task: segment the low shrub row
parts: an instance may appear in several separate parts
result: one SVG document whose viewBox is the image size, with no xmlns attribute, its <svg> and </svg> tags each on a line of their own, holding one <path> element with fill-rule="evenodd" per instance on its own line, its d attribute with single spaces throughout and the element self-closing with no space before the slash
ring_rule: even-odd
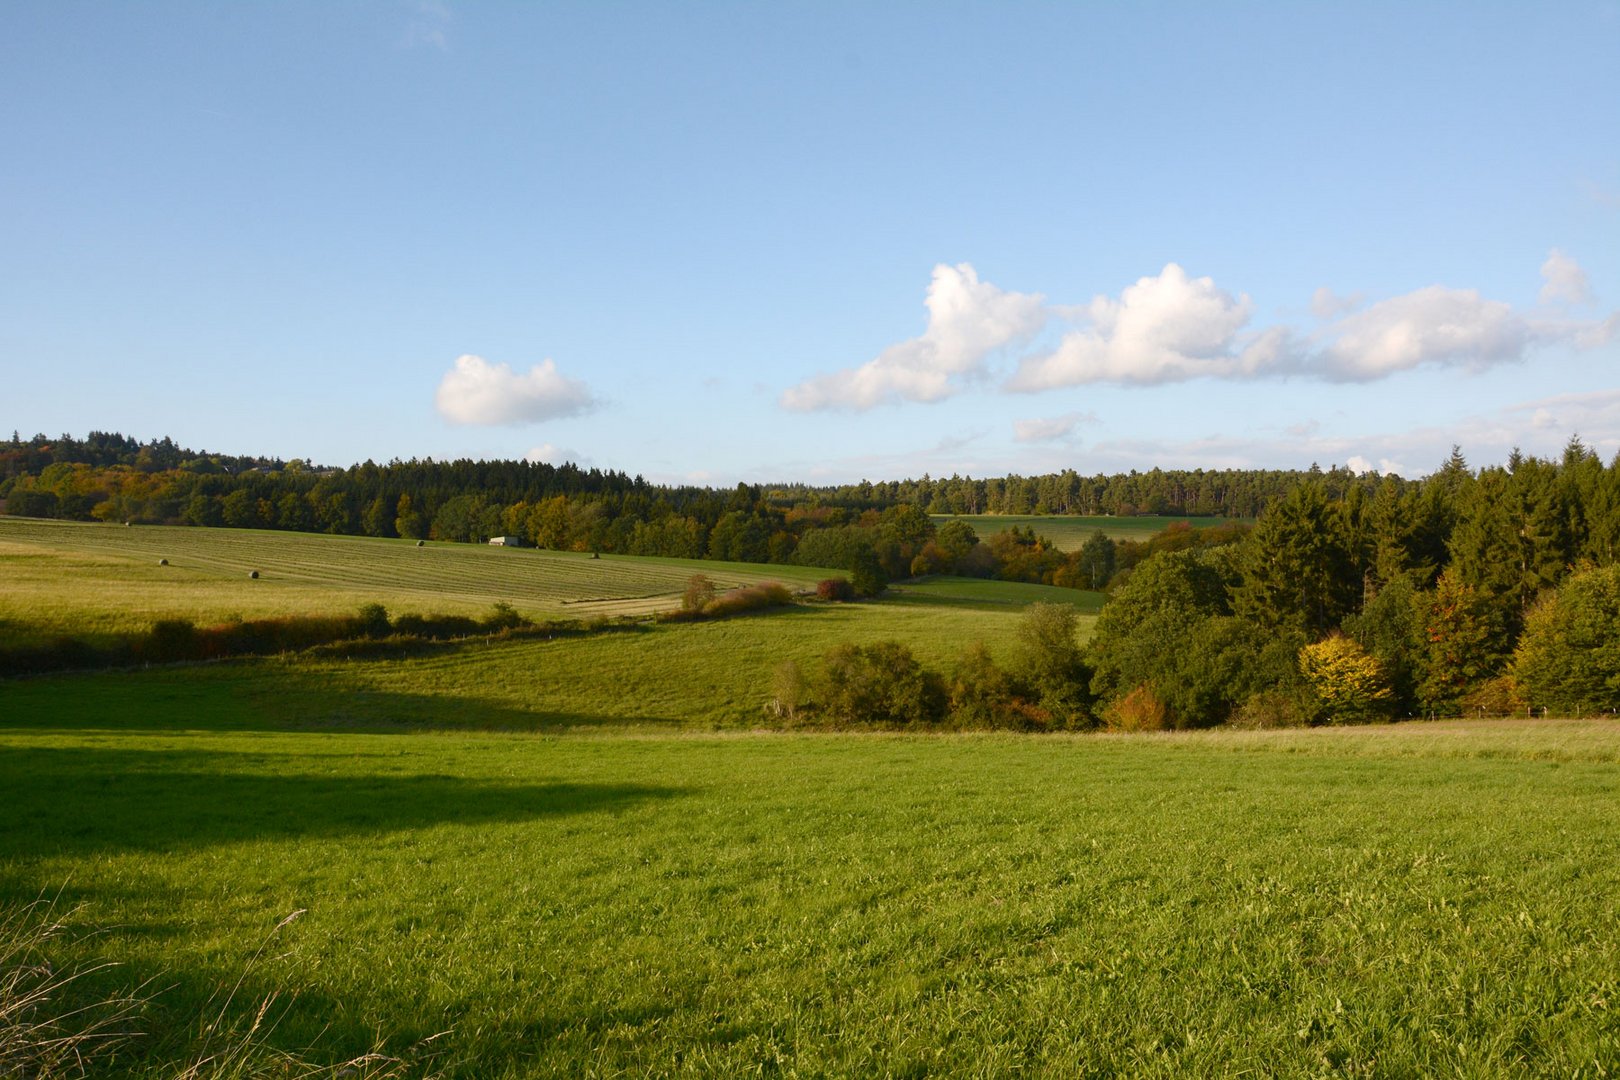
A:
<svg viewBox="0 0 1620 1080">
<path fill-rule="evenodd" d="M 631 626 L 602 620 L 535 623 L 505 603 L 497 603 L 483 618 L 444 614 L 406 614 L 391 619 L 382 604 L 367 604 L 352 615 L 308 615 L 232 621 L 204 628 L 187 619 L 158 620 L 148 632 L 97 646 L 72 636 L 59 638 L 40 646 L 0 650 L 0 677 L 143 664 L 192 662 L 317 650 L 323 655 L 353 657 L 401 655 L 432 646 L 479 637 L 569 636 Z"/>
<path fill-rule="evenodd" d="M 767 582 L 731 589 L 722 593 L 711 579 L 698 573 L 690 579 L 682 599 L 682 606 L 677 610 L 661 613 L 658 619 L 665 622 L 680 622 L 722 618 L 773 607 L 787 606 L 793 603 L 793 595 L 787 587 L 777 582 Z"/>
</svg>

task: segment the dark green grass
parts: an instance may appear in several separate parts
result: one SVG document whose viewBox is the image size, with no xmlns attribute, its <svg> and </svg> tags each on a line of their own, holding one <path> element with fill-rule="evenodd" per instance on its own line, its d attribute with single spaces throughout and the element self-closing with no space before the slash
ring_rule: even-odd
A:
<svg viewBox="0 0 1620 1080">
<path fill-rule="evenodd" d="M 932 576 L 895 586 L 896 599 L 911 603 L 935 603 L 989 610 L 1023 607 L 1036 602 L 1070 604 L 1085 613 L 1094 614 L 1100 611 L 1105 597 L 1102 593 L 1035 584 L 945 576 Z"/>
<path fill-rule="evenodd" d="M 1058 549 L 1065 551 L 1076 550 L 1099 529 L 1114 539 L 1142 540 L 1176 522 L 1188 522 L 1200 528 L 1221 524 L 1230 519 L 1216 516 L 1145 516 L 1020 515 L 982 514 L 978 515 L 930 515 L 937 525 L 955 517 L 968 522 L 982 539 L 1014 527 L 1031 529 L 1050 540 Z"/>
<path fill-rule="evenodd" d="M 13 901 L 65 883 L 82 925 L 113 928 L 79 949 L 122 962 L 97 988 L 151 976 L 165 989 L 146 1018 L 154 1033 L 124 1065 L 162 1072 L 212 989 L 233 979 L 279 919 L 306 908 L 243 988 L 248 1003 L 273 990 L 297 991 L 272 1038 L 334 1058 L 447 1031 L 440 1065 L 455 1076 L 696 1075 L 1603 1075 L 1620 1067 L 1620 859 L 1620 732 L 1613 723 L 1486 724 L 1152 738 L 801 736 L 558 737 L 283 731 L 284 715 L 227 677 L 185 683 L 164 673 L 51 679 L 0 686 L 0 717 L 25 700 L 36 723 L 0 727 L 0 890 Z"/>
</svg>

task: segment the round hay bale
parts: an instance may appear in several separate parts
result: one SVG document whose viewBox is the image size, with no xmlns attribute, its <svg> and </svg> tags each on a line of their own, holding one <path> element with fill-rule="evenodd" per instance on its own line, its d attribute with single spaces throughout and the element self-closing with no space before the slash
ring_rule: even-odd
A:
<svg viewBox="0 0 1620 1080">
<path fill-rule="evenodd" d="M 425 540 L 418 539 L 416 542 L 416 547 L 425 547 Z"/>
<path fill-rule="evenodd" d="M 165 566 L 169 565 L 169 561 L 165 558 L 161 558 L 158 562 L 158 566 Z"/>
<path fill-rule="evenodd" d="M 259 578 L 259 573 L 257 570 L 249 571 L 248 577 L 255 580 Z"/>
</svg>

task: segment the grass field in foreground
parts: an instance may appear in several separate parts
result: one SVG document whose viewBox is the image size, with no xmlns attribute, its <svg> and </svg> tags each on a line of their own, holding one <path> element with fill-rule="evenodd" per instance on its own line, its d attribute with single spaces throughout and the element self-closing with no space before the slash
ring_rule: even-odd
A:
<svg viewBox="0 0 1620 1080">
<path fill-rule="evenodd" d="M 1076 550 L 1099 529 L 1114 539 L 1142 540 L 1175 522 L 1188 522 L 1199 528 L 1225 523 L 1228 519 L 1216 516 L 1148 516 L 1016 515 L 982 514 L 978 515 L 930 515 L 937 525 L 954 518 L 968 522 L 982 539 L 1012 528 L 1031 528 L 1039 535 L 1044 536 L 1063 552 Z"/>
<path fill-rule="evenodd" d="M 1374 729 L 1149 737 L 717 736 L 566 738 L 509 735 L 199 730 L 184 694 L 218 694 L 217 710 L 253 710 L 224 679 L 186 683 L 174 672 L 44 679 L 0 685 L 0 717 L 13 716 L 18 693 L 53 703 L 57 715 L 0 727 L 0 891 L 12 902 L 64 884 L 80 928 L 111 928 L 80 943 L 76 956 L 117 959 L 85 991 L 152 978 L 162 988 L 126 1072 L 169 1075 L 210 992 L 235 980 L 282 916 L 306 908 L 245 979 L 239 1012 L 274 990 L 288 994 L 273 1042 L 336 1057 L 444 1032 L 438 1068 L 455 1077 L 686 1075 L 1611 1075 L 1620 1065 L 1620 860 L 1620 727 L 1612 722 L 1430 724 Z M 75 707 L 98 693 L 120 696 L 148 731 Z"/>
</svg>

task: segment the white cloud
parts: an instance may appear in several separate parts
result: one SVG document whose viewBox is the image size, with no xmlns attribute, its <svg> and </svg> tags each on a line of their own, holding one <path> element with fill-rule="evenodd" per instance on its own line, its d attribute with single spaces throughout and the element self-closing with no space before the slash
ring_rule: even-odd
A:
<svg viewBox="0 0 1620 1080">
<path fill-rule="evenodd" d="M 1011 390 L 1036 391 L 1095 382 L 1162 383 L 1202 377 L 1249 377 L 1288 363 L 1292 350 L 1287 332 L 1278 328 L 1259 335 L 1242 335 L 1254 308 L 1248 296 L 1235 297 L 1216 286 L 1211 277 L 1190 278 L 1180 266 L 1171 262 L 1157 277 L 1145 277 L 1123 290 L 1118 299 L 1099 296 L 1084 310 L 1090 326 L 1067 333 L 1053 352 L 1026 358 L 1007 385 Z"/>
<path fill-rule="evenodd" d="M 1620 312 L 1616 312 L 1602 320 L 1594 322 L 1578 323 L 1567 329 L 1569 337 L 1575 346 L 1582 349 L 1593 349 L 1608 344 L 1620 331 Z"/>
<path fill-rule="evenodd" d="M 1526 416 L 1534 429 L 1566 438 L 1578 432 L 1590 447 L 1612 448 L 1620 444 L 1620 389 L 1561 394 L 1508 406 L 1504 411 L 1511 427 L 1521 427 Z"/>
<path fill-rule="evenodd" d="M 503 362 L 494 364 L 476 355 L 462 355 L 441 381 L 434 402 L 441 416 L 452 423 L 472 425 L 516 425 L 578 415 L 594 407 L 596 403 L 584 382 L 563 377 L 549 357 L 522 375 Z"/>
<path fill-rule="evenodd" d="M 1048 305 L 1040 295 L 1011 293 L 979 280 L 971 265 L 936 266 L 928 295 L 929 325 L 923 336 L 892 346 L 867 364 L 811 378 L 782 394 L 781 404 L 788 409 L 865 408 L 896 400 L 934 402 L 958 393 L 964 382 L 986 375 L 989 357 L 1014 345 L 1026 345 L 1050 322 L 1068 325 L 1054 347 L 1022 355 L 1003 390 L 1037 392 L 1085 384 L 1155 385 L 1206 378 L 1230 380 L 1297 376 L 1334 382 L 1373 381 L 1420 367 L 1455 367 L 1473 371 L 1524 360 L 1537 345 L 1563 345 L 1592 350 L 1620 335 L 1620 312 L 1595 321 L 1516 311 L 1509 303 L 1482 297 L 1477 290 L 1432 285 L 1369 304 L 1361 293 L 1342 297 L 1323 287 L 1311 297 L 1320 325 L 1306 329 L 1283 324 L 1251 329 L 1255 305 L 1247 295 L 1227 292 L 1208 277 L 1193 278 L 1175 262 L 1123 289 L 1117 297 L 1099 296 L 1083 306 Z M 1591 299 L 1585 273 L 1555 248 L 1543 266 L 1543 301 Z"/>
<path fill-rule="evenodd" d="M 1371 473 L 1385 475 L 1404 475 L 1406 467 L 1399 462 L 1386 457 L 1380 458 L 1376 464 L 1360 454 L 1349 456 L 1346 464 L 1351 471 L 1360 475 Z"/>
<path fill-rule="evenodd" d="M 1592 298 L 1589 282 L 1585 272 L 1576 261 L 1554 247 L 1540 269 L 1544 282 L 1538 297 L 1543 305 L 1550 305 L 1562 303 L 1581 304 L 1590 302 Z"/>
<path fill-rule="evenodd" d="M 1354 381 L 1377 379 L 1426 364 L 1459 364 L 1475 370 L 1521 358 L 1535 334 L 1529 324 L 1506 303 L 1482 299 L 1477 291 L 1431 286 L 1377 303 L 1342 319 L 1325 330 L 1326 345 L 1310 360 L 1310 366 L 1328 379 Z"/>
<path fill-rule="evenodd" d="M 1312 312 L 1320 319 L 1327 320 L 1356 309 L 1365 302 L 1365 293 L 1358 292 L 1346 297 L 1339 296 L 1330 289 L 1324 286 L 1317 289 L 1313 295 L 1311 306 Z"/>
<path fill-rule="evenodd" d="M 1080 423 L 1095 420 L 1095 415 L 1072 412 L 1057 417 L 1020 420 L 1014 420 L 1014 440 L 1021 443 L 1033 443 L 1054 441 L 1068 437 Z"/>
<path fill-rule="evenodd" d="M 982 374 L 988 358 L 1002 348 L 1031 339 L 1051 317 L 1042 296 L 1009 292 L 981 280 L 970 263 L 935 266 L 925 302 L 930 317 L 923 335 L 891 346 L 866 364 L 811 378 L 787 390 L 781 397 L 782 406 L 797 411 L 842 408 L 864 410 L 892 401 L 936 402 L 956 393 L 961 379 Z"/>
</svg>

